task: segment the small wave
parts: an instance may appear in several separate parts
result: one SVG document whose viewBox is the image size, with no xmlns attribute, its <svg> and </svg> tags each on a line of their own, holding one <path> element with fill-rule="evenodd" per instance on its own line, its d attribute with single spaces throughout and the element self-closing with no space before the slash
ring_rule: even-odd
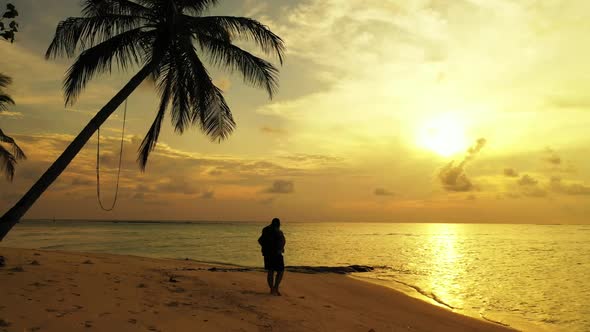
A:
<svg viewBox="0 0 590 332">
<path fill-rule="evenodd" d="M 453 310 L 458 309 L 460 310 L 462 308 L 455 307 L 445 302 L 435 294 L 433 292 L 429 292 L 424 290 L 418 286 L 413 285 L 399 280 L 394 279 L 390 279 L 389 281 L 393 281 L 413 289 L 422 295 L 435 301 L 436 302 Z"/>
<path fill-rule="evenodd" d="M 480 314 L 480 316 L 483 320 L 496 324 L 507 327 L 510 327 L 510 325 L 496 320 L 491 319 L 482 314 Z"/>
</svg>

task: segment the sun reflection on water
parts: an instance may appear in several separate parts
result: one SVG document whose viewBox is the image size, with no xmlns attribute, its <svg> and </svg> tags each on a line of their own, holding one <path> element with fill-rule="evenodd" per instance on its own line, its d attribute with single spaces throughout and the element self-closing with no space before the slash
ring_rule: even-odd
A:
<svg viewBox="0 0 590 332">
<path fill-rule="evenodd" d="M 433 270 L 443 270 L 447 272 L 443 274 L 433 273 L 429 274 L 429 279 L 430 290 L 437 290 L 431 294 L 437 301 L 442 302 L 456 309 L 463 309 L 463 299 L 455 295 L 462 293 L 457 290 L 461 287 L 461 277 L 465 272 L 465 266 L 460 263 L 460 255 L 457 249 L 458 231 L 457 225 L 451 224 L 429 224 L 429 230 L 430 236 L 425 244 L 428 248 L 425 249 L 430 253 L 431 265 L 437 268 Z"/>
</svg>

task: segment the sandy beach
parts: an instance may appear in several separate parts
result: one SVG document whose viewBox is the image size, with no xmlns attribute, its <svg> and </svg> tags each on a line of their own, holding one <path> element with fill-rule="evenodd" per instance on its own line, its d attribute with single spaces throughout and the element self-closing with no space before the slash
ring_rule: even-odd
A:
<svg viewBox="0 0 590 332">
<path fill-rule="evenodd" d="M 513 331 L 505 327 L 457 314 L 384 287 L 357 280 L 343 275 L 327 273 L 312 274 L 286 273 L 281 297 L 268 295 L 264 272 L 220 266 L 215 267 L 198 262 L 113 255 L 0 248 L 0 254 L 6 258 L 6 266 L 0 268 L 0 331 L 254 331 Z"/>
</svg>

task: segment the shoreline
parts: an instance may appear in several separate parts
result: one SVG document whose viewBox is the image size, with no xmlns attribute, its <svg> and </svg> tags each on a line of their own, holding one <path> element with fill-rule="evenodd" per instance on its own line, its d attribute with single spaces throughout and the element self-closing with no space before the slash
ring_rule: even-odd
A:
<svg viewBox="0 0 590 332">
<path fill-rule="evenodd" d="M 516 316 L 502 315 L 506 322 L 499 320 L 499 318 L 491 318 L 476 311 L 472 311 L 461 308 L 455 308 L 445 303 L 426 294 L 416 286 L 394 279 L 383 279 L 366 277 L 361 274 L 350 274 L 349 277 L 360 281 L 381 286 L 403 294 L 409 297 L 414 298 L 434 306 L 442 308 L 453 313 L 488 322 L 499 326 L 503 326 L 510 329 L 524 332 L 528 331 L 545 332 L 564 332 L 567 330 L 562 330 L 550 329 L 544 326 L 538 325 L 524 319 L 520 319 Z"/>
<path fill-rule="evenodd" d="M 0 247 L 0 254 L 6 258 L 6 266 L 0 268 L 0 280 L 3 295 L 0 299 L 0 331 L 60 331 L 64 330 L 169 331 L 190 331 L 194 330 L 223 331 L 242 330 L 251 331 L 333 331 L 516 331 L 511 328 L 451 311 L 379 284 L 335 273 L 307 273 L 287 272 L 282 287 L 283 297 L 269 296 L 263 272 L 227 264 L 214 264 L 185 260 L 161 259 L 124 255 L 26 249 Z"/>
</svg>

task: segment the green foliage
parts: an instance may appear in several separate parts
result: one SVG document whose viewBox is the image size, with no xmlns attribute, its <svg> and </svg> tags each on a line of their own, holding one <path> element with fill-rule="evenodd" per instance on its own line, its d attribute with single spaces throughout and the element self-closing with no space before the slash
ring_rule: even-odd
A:
<svg viewBox="0 0 590 332">
<path fill-rule="evenodd" d="M 15 33 L 18 32 L 18 27 L 19 27 L 18 23 L 14 20 L 19 14 L 14 5 L 9 2 L 6 6 L 6 10 L 0 19 L 0 37 L 4 38 L 4 39 L 13 43 L 15 39 Z M 1 21 L 5 19 L 12 20 L 8 23 L 8 27 L 6 27 L 5 23 Z"/>
</svg>

